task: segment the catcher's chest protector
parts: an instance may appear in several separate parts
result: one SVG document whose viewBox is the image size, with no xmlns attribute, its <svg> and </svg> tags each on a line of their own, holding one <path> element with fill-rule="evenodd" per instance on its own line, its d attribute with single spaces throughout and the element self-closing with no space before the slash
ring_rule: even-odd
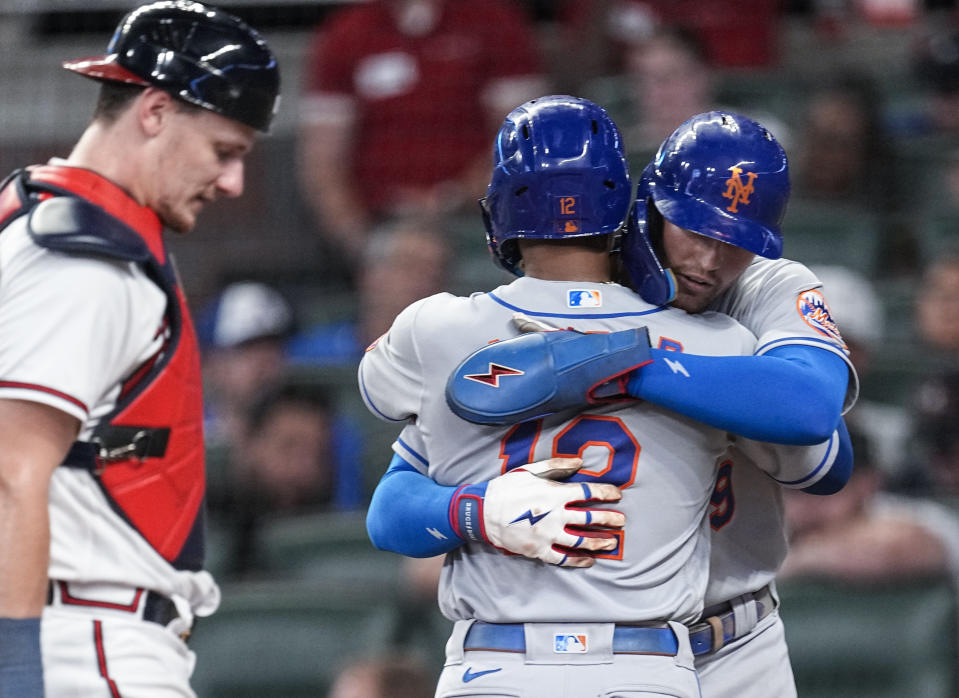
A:
<svg viewBox="0 0 959 698">
<path fill-rule="evenodd" d="M 138 262 L 167 297 L 163 347 L 124 381 L 114 409 L 100 421 L 89 441 L 75 442 L 62 465 L 88 469 L 102 488 L 111 506 L 177 569 L 201 570 L 204 553 L 204 507 L 205 481 L 202 424 L 202 389 L 197 341 L 183 293 L 162 242 L 160 221 L 151 212 L 137 205 L 112 184 L 90 171 L 44 165 L 14 174 L 0 192 L 0 231 L 14 218 L 29 214 L 28 229 L 36 244 L 63 252 Z"/>
</svg>

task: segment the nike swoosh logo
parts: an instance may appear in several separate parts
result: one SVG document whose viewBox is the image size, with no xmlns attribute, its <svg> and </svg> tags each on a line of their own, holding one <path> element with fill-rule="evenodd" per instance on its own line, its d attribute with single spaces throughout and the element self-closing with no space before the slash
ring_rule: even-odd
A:
<svg viewBox="0 0 959 698">
<path fill-rule="evenodd" d="M 462 682 L 466 683 L 483 676 L 501 671 L 503 668 L 499 668 L 475 672 L 471 672 L 471 667 L 468 667 L 464 673 L 462 678 Z"/>
<path fill-rule="evenodd" d="M 535 525 L 537 523 L 550 513 L 549 511 L 537 516 L 532 514 L 532 510 L 529 510 L 509 523 L 514 524 L 524 520 L 528 520 L 531 526 Z"/>
</svg>

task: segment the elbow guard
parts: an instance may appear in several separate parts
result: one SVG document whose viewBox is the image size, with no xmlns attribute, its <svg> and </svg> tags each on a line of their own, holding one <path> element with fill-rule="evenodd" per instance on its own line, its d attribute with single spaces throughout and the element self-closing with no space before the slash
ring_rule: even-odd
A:
<svg viewBox="0 0 959 698">
<path fill-rule="evenodd" d="M 585 333 L 569 330 L 530 333 L 483 347 L 465 359 L 455 370 L 447 382 L 446 399 L 451 410 L 465 420 L 479 424 L 507 425 L 586 405 L 631 399 L 626 395 L 625 382 L 631 372 L 651 362 L 648 330 L 644 327 L 610 333 Z"/>
</svg>

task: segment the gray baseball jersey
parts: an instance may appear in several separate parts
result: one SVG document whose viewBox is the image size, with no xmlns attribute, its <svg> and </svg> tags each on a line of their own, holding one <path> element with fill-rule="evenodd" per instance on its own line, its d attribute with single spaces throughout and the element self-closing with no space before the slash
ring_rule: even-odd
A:
<svg viewBox="0 0 959 698">
<path fill-rule="evenodd" d="M 489 622 L 625 622 L 658 619 L 693 620 L 701 609 L 708 565 L 708 521 L 704 515 L 713 486 L 717 462 L 728 446 L 727 434 L 648 403 L 629 402 L 578 413 L 563 413 L 510 428 L 480 426 L 458 419 L 445 403 L 445 381 L 464 356 L 491 341 L 516 336 L 510 320 L 516 310 L 559 326 L 574 325 L 578 330 L 611 331 L 646 325 L 655 345 L 661 337 L 678 342 L 691 354 L 736 355 L 753 353 L 755 337 L 725 315 L 710 313 L 694 316 L 675 309 L 650 307 L 629 290 L 614 284 L 553 282 L 523 277 L 493 291 L 464 298 L 442 293 L 415 303 L 400 314 L 389 332 L 369 349 L 359 368 L 360 388 L 368 407 L 380 417 L 400 423 L 415 419 L 424 452 L 400 453 L 442 485 L 486 481 L 522 464 L 558 455 L 581 455 L 586 463 L 578 479 L 593 478 L 625 487 L 624 496 L 618 507 L 627 514 L 627 528 L 618 548 L 588 569 L 570 570 L 503 553 L 484 545 L 468 544 L 468 551 L 455 551 L 440 580 L 440 608 L 449 619 L 477 619 Z"/>
<path fill-rule="evenodd" d="M 707 607 L 729 601 L 739 607 L 740 597 L 772 583 L 787 551 L 780 484 L 765 475 L 776 462 L 818 457 L 816 447 L 806 449 L 758 443 L 738 438 L 721 465 L 709 515 L 712 537 L 709 583 L 705 602 Z M 757 257 L 733 288 L 714 305 L 714 309 L 733 316 L 758 336 L 757 355 L 773 348 L 793 344 L 816 346 L 841 356 L 850 368 L 850 382 L 844 407 L 848 411 L 858 396 L 858 381 L 840 334 L 832 321 L 818 280 L 804 265 L 787 260 L 769 260 Z M 796 695 L 782 624 L 776 610 L 750 634 L 713 653 L 695 658 L 704 698 L 788 698 Z"/>
<path fill-rule="evenodd" d="M 729 452 L 731 480 L 718 488 L 712 504 L 713 537 L 710 578 L 705 604 L 709 606 L 761 588 L 772 581 L 786 554 L 786 541 L 783 527 L 780 485 L 758 470 L 769 470 L 772 464 L 756 460 L 774 460 L 788 455 L 794 450 L 740 441 Z M 815 346 L 837 354 L 845 360 L 851 371 L 845 406 L 846 411 L 853 405 L 858 394 L 858 380 L 838 330 L 830 318 L 820 282 L 804 265 L 788 260 L 769 260 L 757 257 L 738 281 L 712 308 L 736 319 L 758 337 L 757 354 L 763 354 L 776 347 L 794 344 Z M 727 505 L 730 499 L 734 501 L 731 511 Z"/>
</svg>

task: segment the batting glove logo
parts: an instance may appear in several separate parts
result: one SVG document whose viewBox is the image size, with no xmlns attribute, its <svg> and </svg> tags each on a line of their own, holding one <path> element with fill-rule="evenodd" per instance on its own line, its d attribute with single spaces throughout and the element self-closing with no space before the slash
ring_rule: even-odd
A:
<svg viewBox="0 0 959 698">
<path fill-rule="evenodd" d="M 533 526 L 548 515 L 549 511 L 537 516 L 533 514 L 531 510 L 527 510 L 526 512 L 510 522 L 510 526 L 524 520 L 528 520 L 531 526 Z"/>
</svg>

